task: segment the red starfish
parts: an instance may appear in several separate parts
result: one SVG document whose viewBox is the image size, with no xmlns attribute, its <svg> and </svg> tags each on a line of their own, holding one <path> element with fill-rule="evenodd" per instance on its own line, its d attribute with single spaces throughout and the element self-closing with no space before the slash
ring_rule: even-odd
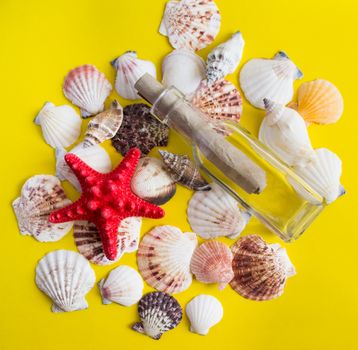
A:
<svg viewBox="0 0 358 350">
<path fill-rule="evenodd" d="M 108 259 L 113 260 L 117 257 L 117 251 L 118 227 L 122 219 L 127 217 L 138 216 L 153 218 L 162 218 L 165 214 L 163 209 L 157 206 L 147 202 L 135 195 L 130 188 L 131 180 L 140 156 L 140 150 L 136 148 L 132 148 L 127 154 L 120 164 L 110 173 L 104 174 L 97 172 L 73 154 L 69 153 L 65 156 L 65 160 L 78 179 L 82 189 L 82 195 L 77 201 L 70 205 L 51 213 L 49 221 L 53 223 L 59 223 L 77 220 L 85 220 L 93 222 L 98 229 L 103 246 L 104 253 Z"/>
</svg>

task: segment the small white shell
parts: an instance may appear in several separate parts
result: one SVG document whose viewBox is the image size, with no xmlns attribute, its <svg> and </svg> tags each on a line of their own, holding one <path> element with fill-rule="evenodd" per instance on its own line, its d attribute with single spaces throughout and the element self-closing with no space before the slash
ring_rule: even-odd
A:
<svg viewBox="0 0 358 350">
<path fill-rule="evenodd" d="M 109 304 L 113 302 L 126 306 L 130 306 L 136 303 L 141 299 L 143 292 L 144 284 L 142 279 L 139 273 L 134 269 L 128 266 L 122 265 L 112 270 L 106 279 L 102 279 L 99 283 L 99 287 L 102 298 L 103 304 Z"/>
<path fill-rule="evenodd" d="M 201 294 L 195 297 L 187 304 L 186 309 L 186 313 L 189 319 L 191 324 L 190 331 L 202 335 L 207 335 L 211 327 L 215 325 L 220 322 L 223 316 L 223 307 L 218 299 L 210 295 Z"/>
<path fill-rule="evenodd" d="M 199 87 L 200 83 L 206 76 L 205 69 L 205 64 L 204 60 L 193 52 L 187 49 L 178 49 L 173 51 L 165 57 L 162 66 L 163 79 L 162 82 L 166 87 L 174 86 L 184 94 L 186 95 L 192 93 Z"/>
<path fill-rule="evenodd" d="M 245 64 L 241 70 L 240 75 L 240 85 L 248 101 L 254 106 L 261 109 L 265 108 L 263 100 L 265 98 L 284 105 L 291 101 L 294 93 L 293 87 L 293 83 L 296 79 L 300 79 L 303 75 L 302 73 L 288 57 L 284 52 L 280 51 L 271 59 L 264 59 L 258 58 L 252 59 Z"/>
<path fill-rule="evenodd" d="M 111 161 L 109 156 L 107 152 L 99 145 L 95 145 L 87 147 L 83 147 L 83 144 L 81 143 L 68 152 L 76 155 L 83 161 L 97 171 L 103 173 L 107 173 L 111 171 L 112 167 Z M 66 149 L 60 148 L 56 148 L 56 174 L 61 181 L 68 180 L 77 190 L 81 192 L 81 188 L 80 184 L 75 175 L 69 167 L 66 162 L 64 158 L 67 153 Z"/>
<path fill-rule="evenodd" d="M 43 136 L 47 144 L 54 148 L 57 147 L 68 147 L 76 141 L 80 135 L 82 121 L 76 112 L 72 107 L 66 105 L 60 106 L 55 106 L 52 102 L 47 102 L 40 111 L 34 121 L 36 125 L 41 125 Z"/>
<path fill-rule="evenodd" d="M 228 193 L 223 190 L 215 183 L 211 183 L 211 191 L 199 192 L 195 192 L 191 199 L 190 199 L 187 211 L 188 216 L 188 220 L 193 231 L 203 238 L 206 239 L 214 238 L 220 236 L 226 236 L 233 239 L 239 236 L 245 227 L 250 217 L 248 213 L 244 212 L 238 207 L 238 203 Z"/>
<path fill-rule="evenodd" d="M 95 274 L 87 260 L 78 253 L 66 250 L 57 250 L 49 253 L 40 260 L 36 268 L 36 283 L 39 289 L 49 296 L 53 300 L 52 312 L 66 312 L 86 309 L 88 306 L 85 296 L 92 288 L 95 282 Z"/>
<path fill-rule="evenodd" d="M 116 74 L 115 89 L 119 95 L 126 99 L 135 100 L 140 98 L 134 86 L 138 79 L 140 79 L 146 72 L 156 78 L 156 70 L 155 66 L 152 62 L 140 59 L 137 58 L 137 53 L 134 51 L 128 51 L 123 54 L 112 61 L 111 63 L 117 73 Z"/>
</svg>

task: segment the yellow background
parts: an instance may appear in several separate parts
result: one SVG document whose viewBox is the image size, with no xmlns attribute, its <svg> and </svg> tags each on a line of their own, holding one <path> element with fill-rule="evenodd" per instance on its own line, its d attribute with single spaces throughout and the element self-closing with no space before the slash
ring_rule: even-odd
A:
<svg viewBox="0 0 358 350">
<path fill-rule="evenodd" d="M 189 332 L 187 319 L 157 342 L 130 330 L 130 325 L 137 320 L 136 306 L 126 308 L 115 304 L 102 306 L 97 286 L 88 294 L 89 309 L 81 312 L 54 314 L 50 312 L 50 300 L 37 289 L 34 282 L 34 270 L 37 262 L 46 252 L 61 248 L 76 250 L 71 233 L 59 242 L 44 244 L 19 234 L 16 221 L 10 205 L 26 179 L 35 174 L 54 174 L 54 151 L 43 141 L 39 127 L 33 124 L 33 118 L 46 100 L 61 104 L 67 103 L 60 88 L 68 69 L 84 63 L 94 63 L 113 83 L 115 74 L 108 62 L 126 50 L 137 50 L 140 57 L 153 60 L 159 69 L 161 60 L 171 49 L 166 38 L 157 33 L 165 1 L 144 0 L 58 1 L 36 1 L 0 0 L 1 132 L 1 207 L 0 212 L 1 232 L 0 349 L 125 349 L 130 347 L 148 349 L 346 349 L 357 349 L 358 295 L 357 164 L 358 139 L 357 92 L 357 6 L 355 0 L 326 1 L 249 0 L 216 0 L 222 15 L 222 27 L 215 43 L 227 39 L 230 33 L 238 29 L 242 31 L 246 44 L 242 62 L 254 57 L 269 57 L 282 48 L 304 72 L 304 81 L 320 77 L 330 80 L 338 86 L 345 98 L 345 111 L 342 119 L 335 125 L 309 127 L 314 147 L 327 146 L 341 156 L 344 166 L 343 182 L 348 194 L 329 206 L 297 243 L 285 245 L 298 273 L 288 281 L 284 295 L 275 301 L 259 303 L 243 299 L 228 287 L 220 293 L 215 286 L 206 286 L 194 281 L 191 288 L 176 296 L 183 307 L 197 293 L 209 293 L 218 297 L 224 305 L 224 320 L 204 338 Z M 145 220 L 142 234 L 155 225 L 167 223 L 179 226 L 183 230 L 189 230 L 185 212 L 191 192 L 179 186 L 176 196 L 164 207 L 168 215 L 160 221 Z M 242 124 L 255 133 L 264 113 L 246 104 Z M 258 233 L 271 243 L 280 241 L 253 219 L 244 233 Z M 172 134 L 170 149 L 179 152 L 187 150 L 179 139 Z M 114 267 L 94 267 L 98 280 Z M 114 165 L 121 159 L 108 142 L 105 147 L 110 152 Z M 135 254 L 125 255 L 120 264 L 135 265 Z M 77 198 L 67 183 L 65 187 L 71 198 Z M 204 57 L 214 45 L 199 53 Z M 237 84 L 237 72 L 229 78 Z"/>
</svg>

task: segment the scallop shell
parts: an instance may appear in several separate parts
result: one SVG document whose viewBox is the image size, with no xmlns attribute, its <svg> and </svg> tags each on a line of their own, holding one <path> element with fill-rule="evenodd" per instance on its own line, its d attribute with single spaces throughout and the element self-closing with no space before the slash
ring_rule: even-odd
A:
<svg viewBox="0 0 358 350">
<path fill-rule="evenodd" d="M 205 68 L 205 64 L 204 60 L 193 52 L 187 49 L 178 49 L 173 51 L 168 55 L 165 58 L 162 64 L 162 69 L 163 77 L 162 84 L 168 87 L 173 85 L 185 95 L 193 93 L 199 86 L 201 81 L 206 77 Z"/>
<path fill-rule="evenodd" d="M 161 338 L 162 334 L 176 327 L 180 322 L 182 318 L 182 308 L 175 298 L 163 292 L 151 292 L 142 297 L 138 305 L 138 311 L 141 322 L 135 323 L 132 327 L 133 330 L 145 334 L 158 341 Z"/>
<path fill-rule="evenodd" d="M 146 72 L 155 78 L 156 78 L 156 70 L 155 66 L 152 62 L 140 59 L 137 58 L 137 53 L 134 51 L 128 51 L 123 54 L 112 61 L 111 63 L 113 67 L 116 71 L 116 75 L 115 88 L 118 94 L 123 98 L 131 100 L 135 100 L 140 98 L 134 85 Z"/>
<path fill-rule="evenodd" d="M 149 285 L 158 290 L 172 294 L 181 292 L 189 288 L 192 282 L 192 276 L 190 272 L 190 260 L 197 243 L 197 239 L 195 234 L 190 232 L 182 233 L 181 230 L 173 226 L 158 226 L 145 235 L 139 246 L 137 254 L 137 262 L 139 270 L 143 278 Z"/>
<path fill-rule="evenodd" d="M 291 101 L 294 93 L 293 86 L 293 82 L 297 79 L 302 78 L 303 74 L 295 65 L 284 52 L 280 51 L 271 59 L 262 59 L 260 58 L 252 59 L 245 64 L 241 70 L 240 75 L 240 85 L 248 101 L 257 108 L 264 109 L 265 107 L 263 100 L 265 98 L 284 105 Z"/>
<path fill-rule="evenodd" d="M 102 298 L 103 304 L 109 304 L 113 302 L 126 306 L 130 306 L 137 303 L 141 299 L 143 292 L 144 285 L 141 277 L 138 272 L 134 269 L 128 266 L 123 265 L 119 266 L 112 270 L 106 279 L 102 279 L 99 283 L 99 287 Z"/>
<path fill-rule="evenodd" d="M 81 131 L 81 125 L 82 121 L 76 112 L 72 107 L 66 105 L 60 106 L 55 106 L 52 102 L 47 102 L 40 111 L 34 121 L 36 125 L 41 125 L 43 136 L 47 144 L 54 148 L 57 147 L 68 147 L 76 141 L 80 135 Z"/>
<path fill-rule="evenodd" d="M 176 193 L 176 185 L 174 180 L 171 176 L 163 162 L 158 159 L 151 157 L 144 157 L 139 160 L 137 168 L 132 178 L 131 185 L 132 192 L 143 199 L 149 202 L 157 205 L 161 205 L 169 201 Z"/>
<path fill-rule="evenodd" d="M 240 30 L 232 35 L 230 39 L 216 47 L 211 51 L 207 57 L 207 64 L 206 73 L 207 79 L 209 84 L 212 84 L 219 80 L 223 79 L 229 74 L 234 73 L 239 64 L 241 60 L 245 43 L 242 36 Z"/>
<path fill-rule="evenodd" d="M 179 155 L 168 152 L 163 150 L 158 150 L 161 156 L 166 167 L 169 171 L 173 180 L 193 190 L 199 191 L 203 191 L 210 190 L 210 186 L 207 182 L 201 175 L 198 169 L 195 165 L 189 158 L 187 155 Z"/>
<path fill-rule="evenodd" d="M 97 171 L 101 173 L 107 173 L 111 171 L 112 167 L 111 160 L 107 152 L 101 146 L 97 145 L 86 147 L 85 148 L 83 143 L 81 143 L 68 152 L 76 155 L 87 164 Z M 59 147 L 56 151 L 56 174 L 62 181 L 66 180 L 70 182 L 79 192 L 81 192 L 81 188 L 80 184 L 75 175 L 69 167 L 66 162 L 64 158 L 67 153 L 65 149 Z"/>
<path fill-rule="evenodd" d="M 114 137 L 122 123 L 123 117 L 123 110 L 122 106 L 115 99 L 112 104 L 110 109 L 100 113 L 93 118 L 91 120 L 88 124 L 83 143 L 84 147 L 89 147 L 94 145 L 99 144 Z"/>
<path fill-rule="evenodd" d="M 211 190 L 206 192 L 195 192 L 189 202 L 188 208 L 187 210 L 188 220 L 193 231 L 203 238 L 206 239 L 214 238 L 220 236 L 226 236 L 232 239 L 238 237 L 245 227 L 250 217 L 250 216 L 247 212 L 243 212 L 238 206 L 238 202 L 234 199 L 226 192 L 220 188 L 220 186 L 215 183 L 211 183 Z"/>
<path fill-rule="evenodd" d="M 122 124 L 118 131 L 112 140 L 112 144 L 118 152 L 124 156 L 131 148 L 135 147 L 141 150 L 142 155 L 147 155 L 151 150 L 153 148 L 157 146 L 167 146 L 169 135 L 169 128 L 165 125 L 154 118 L 151 114 L 149 105 L 143 104 L 133 104 L 125 107 L 123 111 L 124 115 Z"/>
<path fill-rule="evenodd" d="M 232 268 L 232 259 L 233 257 L 230 249 L 223 243 L 214 240 L 210 240 L 201 244 L 200 246 L 196 248 L 192 257 L 190 267 L 197 280 L 203 283 L 218 283 L 220 290 L 224 289 L 234 276 Z"/>
<path fill-rule="evenodd" d="M 270 300 L 278 297 L 283 294 L 287 278 L 293 276 L 296 272 L 294 267 L 288 257 L 286 250 L 278 244 L 267 244 L 259 235 L 248 235 L 237 240 L 232 247 L 233 256 L 233 265 L 234 277 L 230 284 L 235 291 L 242 296 L 248 299 L 255 300 Z"/>
<path fill-rule="evenodd" d="M 78 253 L 66 250 L 57 250 L 49 253 L 40 260 L 36 268 L 36 283 L 39 289 L 49 296 L 53 300 L 52 312 L 68 312 L 86 309 L 88 306 L 85 296 L 92 288 L 95 282 L 95 274 L 87 260 Z"/>
<path fill-rule="evenodd" d="M 311 144 L 305 123 L 299 113 L 292 109 L 265 99 L 266 115 L 260 126 L 259 135 L 259 139 L 274 152 L 285 162 L 291 166 L 304 166 L 315 160 L 316 156 Z"/>
<path fill-rule="evenodd" d="M 124 253 L 129 253 L 134 251 L 138 248 L 142 219 L 139 217 L 129 217 L 122 220 L 118 228 L 118 235 L 117 246 L 118 252 L 116 258 L 113 260 L 108 260 L 104 253 L 102 243 L 97 228 L 93 223 L 86 221 L 76 221 L 74 225 L 74 238 L 78 251 L 93 264 L 102 265 L 110 265 L 117 261 L 122 257 Z"/>
<path fill-rule="evenodd" d="M 75 68 L 69 72 L 65 79 L 63 87 L 63 91 L 66 98 L 81 109 L 81 115 L 85 118 L 103 111 L 104 107 L 104 102 L 109 95 L 112 89 L 110 82 L 106 79 L 105 75 L 92 65 L 87 64 Z"/>
<path fill-rule="evenodd" d="M 202 335 L 207 335 L 211 327 L 215 325 L 220 322 L 223 316 L 223 307 L 218 299 L 210 295 L 201 294 L 195 297 L 187 304 L 186 309 L 186 314 L 189 319 L 191 324 L 190 331 Z"/>
<path fill-rule="evenodd" d="M 71 230 L 74 222 L 69 222 L 58 224 L 49 223 L 48 218 L 52 211 L 56 210 L 68 205 L 72 202 L 67 198 L 59 180 L 55 177 L 50 175 L 36 175 L 27 180 L 22 188 L 20 196 L 12 203 L 17 219 L 21 235 L 31 235 L 39 241 L 43 242 L 58 241 Z"/>
<path fill-rule="evenodd" d="M 172 0 L 167 3 L 163 17 L 160 26 L 159 31 L 162 35 L 167 36 L 172 47 L 176 49 L 182 48 L 186 48 L 190 50 L 196 51 L 204 48 L 212 43 L 219 31 L 221 22 L 221 17 L 218 9 L 213 0 L 188 0 L 174 1 Z"/>
<path fill-rule="evenodd" d="M 292 105 L 291 107 L 296 109 L 305 120 L 307 123 L 328 124 L 337 122 L 343 113 L 344 104 L 342 95 L 336 87 L 329 81 L 321 79 L 303 83 L 299 88 L 297 92 L 297 103 Z"/>
</svg>

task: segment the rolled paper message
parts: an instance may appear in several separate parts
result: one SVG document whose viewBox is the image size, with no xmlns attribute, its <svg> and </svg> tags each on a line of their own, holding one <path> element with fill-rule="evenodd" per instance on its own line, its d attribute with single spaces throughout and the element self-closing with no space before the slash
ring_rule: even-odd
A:
<svg viewBox="0 0 358 350">
<path fill-rule="evenodd" d="M 242 188 L 249 194 L 253 193 L 258 194 L 262 192 L 266 185 L 266 175 L 263 169 L 236 147 L 226 140 L 224 136 L 219 134 L 207 123 L 206 119 L 202 117 L 202 112 L 185 100 L 184 95 L 174 88 L 166 88 L 154 78 L 148 74 L 145 74 L 136 82 L 135 87 L 141 97 L 153 105 L 153 114 L 163 122 L 183 135 L 196 145 L 207 159 L 212 163 L 224 174 Z"/>
</svg>

